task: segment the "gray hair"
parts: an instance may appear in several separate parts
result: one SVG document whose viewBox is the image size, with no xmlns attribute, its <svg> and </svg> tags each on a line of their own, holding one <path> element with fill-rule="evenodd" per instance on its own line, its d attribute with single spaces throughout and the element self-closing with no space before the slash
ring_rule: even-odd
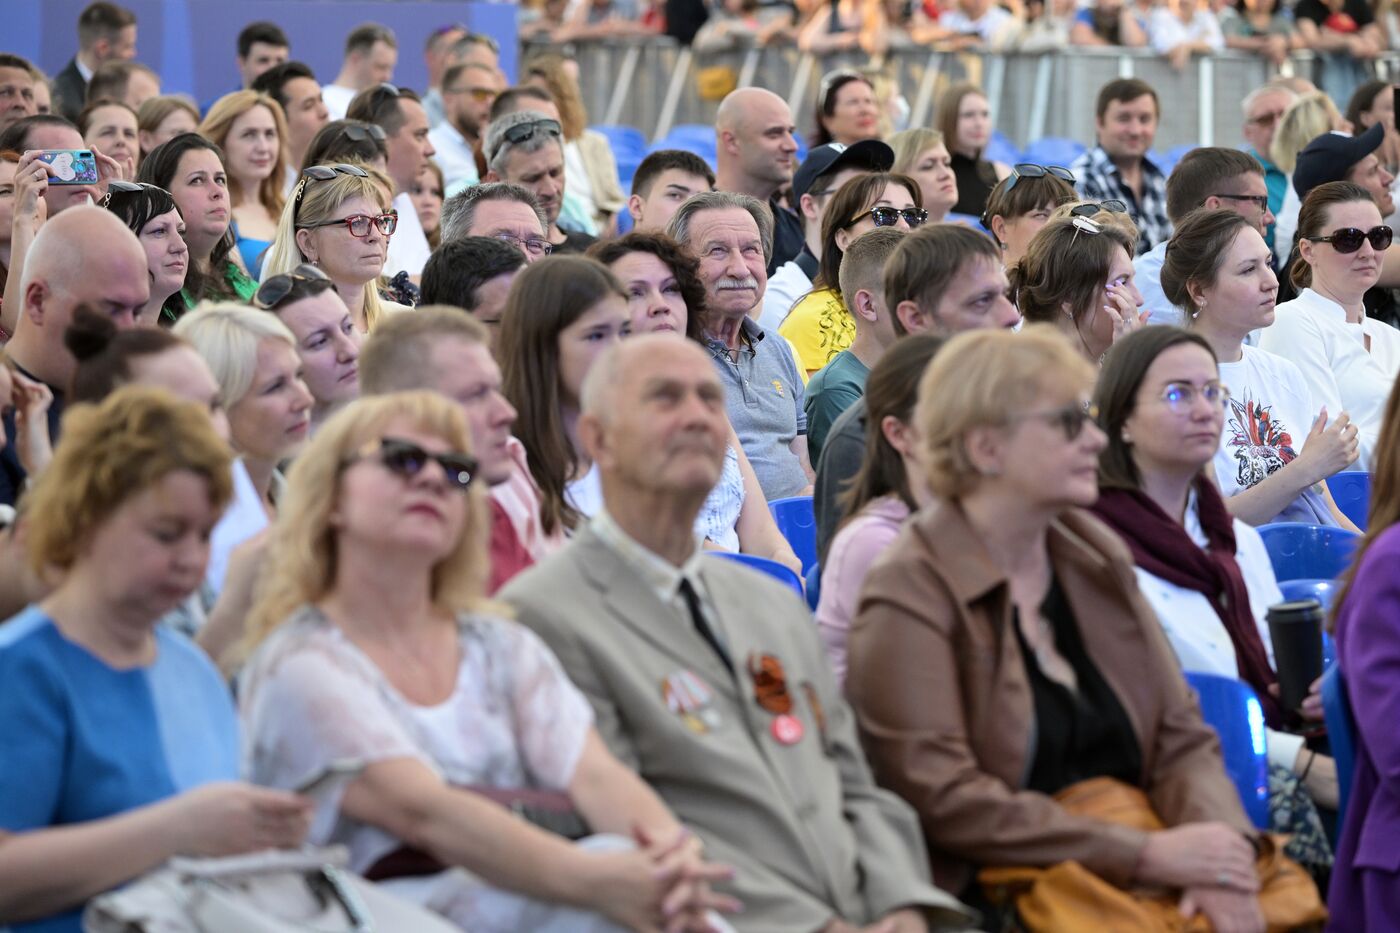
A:
<svg viewBox="0 0 1400 933">
<path fill-rule="evenodd" d="M 445 243 L 468 236 L 473 224 L 477 204 L 487 201 L 517 201 L 526 205 L 533 211 L 539 220 L 542 231 L 548 232 L 549 224 L 545 214 L 532 193 L 523 187 L 505 182 L 488 182 L 469 187 L 449 197 L 442 206 L 440 219 L 441 241 Z"/>
<path fill-rule="evenodd" d="M 506 139 L 506 133 L 515 127 L 527 125 L 554 118 L 540 112 L 527 109 L 504 115 L 490 122 L 483 144 L 483 152 L 486 157 L 489 170 L 503 176 L 505 167 L 511 154 L 517 151 L 528 155 L 537 152 L 552 144 L 559 145 L 562 157 L 564 141 L 561 134 L 538 133 L 519 143 L 512 143 Z"/>
<path fill-rule="evenodd" d="M 766 262 L 772 258 L 774 230 L 774 221 L 770 208 L 765 203 L 749 195 L 723 191 L 699 192 L 685 201 L 673 216 L 666 230 L 667 235 L 682 245 L 691 248 L 690 237 L 690 228 L 696 215 L 707 210 L 741 209 L 747 211 L 753 218 L 758 228 Z"/>
<path fill-rule="evenodd" d="M 1284 84 L 1274 81 L 1270 81 L 1251 92 L 1242 99 L 1242 112 L 1247 119 L 1252 106 L 1263 96 L 1273 93 L 1283 93 L 1287 95 L 1290 104 L 1296 100 L 1298 96 L 1296 92 Z"/>
</svg>

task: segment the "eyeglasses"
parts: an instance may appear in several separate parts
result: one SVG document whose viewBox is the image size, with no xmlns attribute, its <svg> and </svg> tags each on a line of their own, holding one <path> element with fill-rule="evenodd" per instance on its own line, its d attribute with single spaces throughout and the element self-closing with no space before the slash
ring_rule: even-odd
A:
<svg viewBox="0 0 1400 933">
<path fill-rule="evenodd" d="M 324 283 L 329 287 L 332 281 L 320 268 L 302 262 L 290 272 L 272 276 L 260 285 L 254 297 L 254 304 L 263 310 L 274 311 L 293 291 L 298 283 Z"/>
<path fill-rule="evenodd" d="M 312 181 L 326 181 L 334 179 L 338 174 L 349 175 L 359 177 L 369 177 L 369 173 L 362 167 L 346 163 L 341 163 L 332 165 L 318 165 L 310 166 L 304 169 L 298 184 L 294 198 L 294 203 L 299 203 L 303 196 L 306 187 Z"/>
<path fill-rule="evenodd" d="M 1087 422 L 1097 422 L 1099 411 L 1098 406 L 1088 401 L 1080 401 L 1051 411 L 1025 412 L 1010 416 L 1009 422 L 1031 419 L 1043 420 L 1062 430 L 1068 442 L 1073 442 L 1080 436 Z"/>
<path fill-rule="evenodd" d="M 1268 209 L 1268 195 L 1213 194 L 1212 197 L 1229 200 L 1253 203 L 1261 213 Z"/>
<path fill-rule="evenodd" d="M 1165 388 L 1160 397 L 1174 414 L 1184 416 L 1191 411 L 1198 397 L 1202 397 L 1213 406 L 1222 408 L 1229 402 L 1230 392 L 1226 386 L 1212 380 L 1199 388 L 1189 383 L 1179 382 L 1171 383 Z"/>
<path fill-rule="evenodd" d="M 1107 212 L 1124 214 L 1128 212 L 1126 203 L 1118 199 L 1111 199 L 1098 202 L 1090 202 L 1077 205 L 1070 210 L 1070 216 L 1078 218 L 1086 218 L 1091 217 L 1101 212 Z M 1095 229 L 1095 233 L 1100 232 Z"/>
<path fill-rule="evenodd" d="M 518 145 L 526 142 L 541 134 L 558 137 L 562 134 L 562 128 L 560 122 L 550 118 L 542 118 L 512 125 L 504 131 L 502 138 L 498 140 L 488 157 L 489 162 L 504 144 Z"/>
<path fill-rule="evenodd" d="M 1037 178 L 1049 175 L 1073 184 L 1076 179 L 1071 170 L 1062 166 L 1054 165 L 1047 166 L 1034 163 L 1018 163 L 1013 166 L 1006 185 L 1005 192 L 1009 192 L 1015 185 L 1020 178 Z"/>
<path fill-rule="evenodd" d="M 372 441 L 358 452 L 344 461 L 346 466 L 375 455 L 381 464 L 392 473 L 404 479 L 411 479 L 419 475 L 429 462 L 436 462 L 442 469 L 448 481 L 454 489 L 465 492 L 470 486 L 479 467 L 477 460 L 463 453 L 432 454 L 417 444 L 400 439 L 386 437 L 376 442 Z"/>
<path fill-rule="evenodd" d="M 928 212 L 921 208 L 906 208 L 902 209 L 886 206 L 877 206 L 854 217 L 846 226 L 854 225 L 867 215 L 870 215 L 876 227 L 887 227 L 896 225 L 902 216 L 909 227 L 918 227 L 927 220 Z"/>
<path fill-rule="evenodd" d="M 371 123 L 348 123 L 341 128 L 346 138 L 354 142 L 362 142 L 370 139 L 382 142 L 387 141 L 387 136 L 384 130 L 379 125 Z"/>
<path fill-rule="evenodd" d="M 530 237 L 522 237 L 509 233 L 497 233 L 494 238 L 507 242 L 516 248 L 534 257 L 548 256 L 553 250 L 553 244 L 542 238 Z"/>
<path fill-rule="evenodd" d="M 397 210 L 378 215 L 354 214 L 343 218 L 312 224 L 297 224 L 297 229 L 315 229 L 345 224 L 352 236 L 358 238 L 365 238 L 369 235 L 371 223 L 385 237 L 392 236 L 396 229 L 398 220 Z"/>
<path fill-rule="evenodd" d="M 1389 226 L 1379 225 L 1367 231 L 1352 227 L 1339 229 L 1326 236 L 1305 236 L 1301 238 L 1316 242 L 1330 242 L 1338 254 L 1350 254 L 1358 251 L 1364 241 L 1369 241 L 1374 250 L 1381 251 L 1388 249 L 1393 242 L 1393 230 Z"/>
<path fill-rule="evenodd" d="M 101 202 L 101 207 L 108 207 L 114 194 L 121 194 L 136 193 L 146 189 L 163 191 L 165 190 L 153 184 L 132 182 L 118 179 L 113 179 L 108 182 L 107 191 Z"/>
</svg>

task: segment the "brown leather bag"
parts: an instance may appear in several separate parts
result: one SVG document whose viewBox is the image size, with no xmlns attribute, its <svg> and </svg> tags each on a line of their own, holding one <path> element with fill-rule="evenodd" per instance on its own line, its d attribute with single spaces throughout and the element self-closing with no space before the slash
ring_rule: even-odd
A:
<svg viewBox="0 0 1400 933">
<path fill-rule="evenodd" d="M 994 904 L 1013 902 L 1023 928 L 1030 933 L 1057 933 L 1068 930 L 1093 930 L 1097 933 L 1210 933 L 1212 926 L 1202 914 L 1184 918 L 1179 911 L 1179 893 L 1157 889 L 1122 890 L 1095 875 L 1076 862 L 1063 862 L 1049 868 L 1011 867 L 983 868 L 977 878 Z M 1261 885 L 1260 904 L 1270 933 L 1317 929 L 1327 920 L 1327 911 L 1309 874 L 1282 854 L 1281 842 L 1263 835 L 1257 864 Z M 1071 813 L 1152 832 L 1165 828 L 1143 791 L 1111 778 L 1095 778 L 1066 788 L 1054 798 Z"/>
</svg>

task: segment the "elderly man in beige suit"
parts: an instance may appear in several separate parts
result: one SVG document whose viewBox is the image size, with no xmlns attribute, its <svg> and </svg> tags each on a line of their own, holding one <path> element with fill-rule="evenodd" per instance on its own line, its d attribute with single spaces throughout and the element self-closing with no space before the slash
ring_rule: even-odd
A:
<svg viewBox="0 0 1400 933">
<path fill-rule="evenodd" d="M 693 342 L 661 334 L 630 339 L 597 361 L 586 382 L 578 433 L 601 473 L 606 509 L 562 551 L 514 579 L 500 594 L 550 646 L 594 707 L 599 731 L 613 752 L 639 772 L 704 842 L 709 857 L 738 869 L 729 892 L 745 905 L 731 920 L 743 933 L 908 933 L 968 927 L 970 912 L 932 884 L 916 817 L 902 801 L 875 786 L 856 737 L 852 715 L 834 684 L 805 605 L 792 591 L 762 574 L 702 552 L 692 530 L 696 515 L 721 474 L 727 435 L 724 390 L 706 353 Z"/>
</svg>

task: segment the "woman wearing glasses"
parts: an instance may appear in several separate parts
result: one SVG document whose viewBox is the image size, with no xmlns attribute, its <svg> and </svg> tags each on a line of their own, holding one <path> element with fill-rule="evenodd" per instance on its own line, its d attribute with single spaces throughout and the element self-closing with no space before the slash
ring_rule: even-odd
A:
<svg viewBox="0 0 1400 933">
<path fill-rule="evenodd" d="M 942 223 L 958 201 L 958 188 L 943 134 L 936 130 L 924 128 L 911 128 L 895 134 L 888 140 L 895 156 L 891 172 L 912 178 L 918 183 L 922 197 L 922 206 L 928 213 L 927 223 Z"/>
<path fill-rule="evenodd" d="M 379 285 L 387 256 L 389 240 L 397 227 L 398 217 L 392 209 L 391 184 L 383 174 L 350 163 L 307 167 L 282 212 L 276 238 L 264 262 L 263 281 L 285 273 L 304 263 L 318 267 L 333 281 L 360 334 L 369 334 L 383 315 L 406 307 L 381 297 Z"/>
<path fill-rule="evenodd" d="M 1224 428 L 1214 461 L 1215 476 L 1232 515 L 1254 526 L 1281 520 L 1355 528 L 1334 503 L 1323 480 L 1352 463 L 1357 455 L 1357 430 L 1345 412 L 1319 410 L 1299 369 L 1289 361 L 1245 342 L 1249 334 L 1273 324 L 1278 283 L 1270 267 L 1269 247 L 1250 220 L 1229 210 L 1197 210 L 1178 224 L 1160 274 L 1163 291 L 1173 306 L 1187 310 L 1192 330 L 1209 343 L 1219 363 L 1219 379 L 1230 390 L 1224 409 Z"/>
<path fill-rule="evenodd" d="M 989 231 L 1002 249 L 1005 267 L 1009 269 L 1022 260 L 1032 239 L 1048 222 L 1058 206 L 1078 199 L 1073 187 L 1074 175 L 1063 166 L 1044 166 L 1031 163 L 1018 163 L 1013 167 L 1010 175 L 998 183 L 992 190 L 981 218 L 983 226 Z"/>
<path fill-rule="evenodd" d="M 146 254 L 150 281 L 150 298 L 137 317 L 142 323 L 153 324 L 165 317 L 174 318 L 183 312 L 183 300 L 177 296 L 185 283 L 189 264 L 189 248 L 185 239 L 187 229 L 173 196 L 166 190 L 151 185 L 114 180 L 110 183 L 103 204 L 112 212 L 122 219 L 137 236 Z"/>
<path fill-rule="evenodd" d="M 226 299 L 251 300 L 257 285 L 234 260 L 235 242 L 230 226 L 232 215 L 223 153 L 215 144 L 195 133 L 185 133 L 159 146 L 143 159 L 137 181 L 164 189 L 171 194 L 185 223 L 184 239 L 189 251 L 189 264 L 178 300 L 167 303 L 160 320 L 167 327 L 200 301 Z"/>
<path fill-rule="evenodd" d="M 1155 618 L 1137 594 L 1130 557 L 1119 538 L 1085 511 L 1098 498 L 1098 459 L 1106 444 L 1088 397 L 1097 372 L 1074 346 L 1050 328 L 1030 324 L 1022 332 L 976 331 L 955 336 L 938 352 L 922 379 L 914 417 L 927 479 L 938 501 L 912 518 L 868 575 L 850 636 L 847 686 L 877 778 L 919 809 L 936 883 L 974 904 L 986 904 L 975 880 L 979 869 L 1034 867 L 1072 861 L 1112 884 L 1181 888 L 1187 914 L 1201 908 L 1219 929 L 1261 931 L 1250 824 L 1223 766 L 1214 732 L 1203 723 Z M 1109 794 L 1155 812 L 1166 827 L 1157 833 L 1094 819 L 1075 808 L 1082 795 Z"/>
<path fill-rule="evenodd" d="M 232 230 L 244 265 L 254 279 L 258 276 L 262 259 L 272 240 L 284 202 L 287 127 L 282 108 L 268 96 L 252 91 L 239 91 L 220 98 L 210 109 L 199 128 L 200 133 L 224 150 L 233 214 Z"/>
<path fill-rule="evenodd" d="M 1400 369 L 1400 331 L 1365 314 L 1363 297 L 1381 275 L 1385 252 L 1394 238 L 1391 229 L 1383 225 L 1379 209 L 1365 190 L 1349 182 L 1328 182 L 1310 191 L 1298 216 L 1298 257 L 1289 272 L 1295 286 L 1302 290 L 1295 300 L 1278 305 L 1274 323 L 1260 332 L 1258 346 L 1295 364 L 1302 373 L 1314 402 L 1334 417 L 1346 412 L 1359 431 L 1360 468 L 1369 470 L 1374 460 L 1386 402 Z"/>
<path fill-rule="evenodd" d="M 1152 327 L 1130 336 L 1109 351 L 1094 395 L 1108 443 L 1100 457 L 1100 495 L 1093 512 L 1119 534 L 1132 552 L 1139 589 L 1150 605 L 1184 670 L 1237 678 L 1252 686 L 1261 703 L 1268 728 L 1267 750 L 1273 773 L 1271 801 L 1289 803 L 1275 814 L 1277 831 L 1309 836 L 1308 844 L 1297 843 L 1300 856 L 1319 849 L 1324 868 L 1330 863 L 1329 849 L 1315 814 L 1300 817 L 1286 785 L 1301 782 L 1316 804 L 1336 809 L 1338 796 L 1335 761 L 1306 749 L 1303 737 L 1287 730 L 1302 723 L 1279 704 L 1266 609 L 1283 601 L 1267 552 L 1257 530 L 1232 515 L 1206 468 L 1217 455 L 1231 391 L 1222 383 L 1213 350 L 1203 336 L 1171 327 Z M 1302 708 L 1302 718 L 1320 722 L 1322 710 L 1317 684 Z M 1267 250 L 1256 231 L 1258 248 Z"/>
<path fill-rule="evenodd" d="M 459 406 L 432 392 L 406 392 L 360 400 L 330 419 L 291 471 L 284 514 L 269 545 L 269 577 L 249 620 L 249 644 L 256 649 L 243 675 L 240 706 L 248 741 L 250 774 L 260 784 L 290 789 L 345 759 L 364 763 L 339 802 L 335 825 L 316 844 L 335 839 L 349 845 L 352 868 L 480 933 L 703 929 L 708 908 L 734 905 L 709 893 L 706 882 L 725 873 L 709 864 L 656 795 L 608 752 L 592 725 L 592 709 L 545 647 L 528 629 L 492 615 L 485 604 L 487 503 Z M 571 843 L 511 814 L 495 800 L 528 788 L 576 811 L 593 831 L 646 839 L 640 848 Z M 665 898 L 680 910 L 664 920 L 660 908 Z"/>
<path fill-rule="evenodd" d="M 1052 220 L 1031 239 L 1025 256 L 1007 271 L 1014 302 L 1026 321 L 1049 323 L 1061 330 L 1089 361 L 1098 362 L 1113 343 L 1145 324 L 1145 316 L 1138 312 L 1144 301 L 1133 282 L 1134 270 L 1132 259 L 1138 233 L 1128 216 L 1092 202 L 1071 208 L 1074 213 Z"/>
<path fill-rule="evenodd" d="M 313 431 L 338 409 L 358 397 L 360 391 L 358 363 L 362 338 L 354 326 L 351 314 L 328 276 L 317 267 L 304 264 L 287 273 L 271 277 L 261 285 L 255 297 L 254 305 L 276 315 L 291 331 L 296 341 L 296 351 L 302 365 L 302 378 L 314 401 L 311 416 Z"/>
<path fill-rule="evenodd" d="M 860 235 L 878 227 L 893 227 L 906 230 L 919 226 L 927 220 L 918 183 L 907 176 L 888 173 L 870 173 L 850 179 L 833 195 L 823 219 L 822 234 L 822 258 L 810 291 L 797 301 L 779 328 L 779 334 L 793 343 L 796 348 L 801 366 L 809 376 L 824 367 L 838 354 L 849 347 L 855 336 L 855 321 L 842 300 L 839 283 L 839 271 L 845 248 Z"/>
</svg>

